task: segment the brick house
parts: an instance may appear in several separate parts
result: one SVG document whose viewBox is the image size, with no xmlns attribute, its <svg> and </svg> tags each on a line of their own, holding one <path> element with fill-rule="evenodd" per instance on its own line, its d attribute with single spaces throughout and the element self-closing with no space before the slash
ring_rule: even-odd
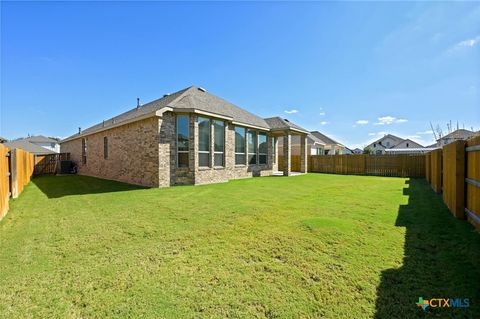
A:
<svg viewBox="0 0 480 319">
<path fill-rule="evenodd" d="M 307 131 L 291 122 L 275 117 L 263 119 L 214 95 L 199 87 L 192 86 L 175 93 L 165 95 L 159 99 L 137 107 L 131 110 L 79 132 L 61 141 L 61 151 L 70 153 L 71 159 L 77 163 L 79 174 L 87 175 L 151 187 L 222 182 L 232 179 L 270 175 L 279 170 L 277 146 L 279 137 L 283 137 L 284 154 L 291 154 L 291 136 L 300 136 L 302 158 L 301 172 L 307 172 L 307 152 L 306 141 Z M 291 174 L 290 156 L 286 156 L 283 167 L 279 169 L 287 176 Z"/>
</svg>

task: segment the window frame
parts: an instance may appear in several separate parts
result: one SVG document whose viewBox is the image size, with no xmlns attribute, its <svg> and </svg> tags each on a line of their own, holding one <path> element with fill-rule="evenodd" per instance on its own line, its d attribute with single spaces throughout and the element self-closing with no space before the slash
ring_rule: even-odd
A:
<svg viewBox="0 0 480 319">
<path fill-rule="evenodd" d="M 226 135 L 225 130 L 226 126 L 225 121 L 224 121 L 220 119 L 211 119 L 212 130 L 213 132 L 212 136 L 213 142 L 213 167 L 225 167 L 225 139 Z M 222 147 L 222 151 L 218 151 L 215 149 L 217 144 L 216 143 L 216 132 L 215 130 L 217 126 L 215 124 L 220 124 L 222 125 L 218 127 L 221 131 L 222 135 L 222 141 L 221 145 Z M 222 161 L 221 165 L 217 165 L 216 162 L 216 155 L 220 155 L 219 154 L 221 155 Z"/>
<path fill-rule="evenodd" d="M 103 149 L 104 153 L 104 159 L 108 159 L 108 137 L 106 136 L 104 136 L 103 141 L 104 145 Z"/>
<path fill-rule="evenodd" d="M 82 146 L 82 153 L 81 151 L 82 157 L 82 164 L 85 165 L 87 164 L 87 146 L 88 140 L 85 136 L 83 139 L 82 137 L 82 143 L 81 148 Z"/>
<path fill-rule="evenodd" d="M 241 166 L 239 165 L 245 166 L 247 162 L 247 155 L 246 157 L 247 151 L 247 147 L 246 143 L 247 135 L 247 131 L 246 127 L 240 126 L 234 126 L 235 142 L 234 150 L 235 156 L 235 165 L 237 166 Z M 237 152 L 237 139 L 236 137 L 237 129 L 239 129 L 243 130 L 243 152 Z M 237 163 L 237 155 L 243 155 L 244 161 L 243 159 L 243 163 Z"/>
<path fill-rule="evenodd" d="M 247 146 L 246 144 L 247 150 L 247 161 L 248 165 L 258 165 L 258 131 L 253 129 L 248 129 L 247 132 Z M 249 139 L 250 133 L 254 133 L 252 135 L 252 144 L 254 149 L 253 152 L 250 152 L 250 143 Z M 252 163 L 250 159 L 250 156 L 253 156 L 252 159 L 256 160 Z"/>
<path fill-rule="evenodd" d="M 210 168 L 212 165 L 211 153 L 212 143 L 212 119 L 208 117 L 202 116 L 197 116 L 198 135 L 198 139 L 197 143 L 198 147 L 197 153 L 198 151 L 198 157 L 197 161 L 198 163 L 198 167 L 202 169 L 205 168 Z M 201 151 L 200 148 L 200 119 L 205 120 L 207 120 L 208 124 L 207 126 L 208 128 L 208 150 L 206 151 Z M 205 165 L 200 165 L 200 154 L 208 154 L 208 163 L 205 167 Z"/>
<path fill-rule="evenodd" d="M 268 165 L 268 135 L 266 132 L 258 131 L 257 134 L 257 139 L 258 147 L 257 145 L 258 161 L 258 165 Z M 261 153 L 260 150 L 260 136 L 265 136 L 265 143 L 266 153 Z M 262 163 L 260 159 L 262 155 L 263 156 L 265 157 L 265 163 Z"/>
<path fill-rule="evenodd" d="M 187 157 L 189 157 L 190 149 L 190 115 L 188 114 L 177 114 L 176 117 L 175 122 L 176 128 L 175 133 L 176 131 L 176 143 L 177 157 L 176 155 L 177 160 L 176 167 L 182 169 L 189 168 L 190 166 L 189 160 L 186 166 L 180 166 L 180 163 L 179 158 L 180 154 L 187 154 Z M 186 118 L 187 120 L 187 134 L 188 138 L 187 150 L 180 150 L 179 147 L 179 127 L 178 123 L 180 118 Z"/>
</svg>

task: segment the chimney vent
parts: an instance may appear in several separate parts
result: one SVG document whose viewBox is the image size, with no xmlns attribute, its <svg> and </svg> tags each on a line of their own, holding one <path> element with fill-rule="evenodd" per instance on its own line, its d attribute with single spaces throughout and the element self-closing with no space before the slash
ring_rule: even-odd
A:
<svg viewBox="0 0 480 319">
<path fill-rule="evenodd" d="M 140 98 L 137 97 L 137 107 L 138 109 L 141 105 L 140 104 Z"/>
<path fill-rule="evenodd" d="M 78 127 L 78 134 L 81 134 L 81 127 Z"/>
</svg>

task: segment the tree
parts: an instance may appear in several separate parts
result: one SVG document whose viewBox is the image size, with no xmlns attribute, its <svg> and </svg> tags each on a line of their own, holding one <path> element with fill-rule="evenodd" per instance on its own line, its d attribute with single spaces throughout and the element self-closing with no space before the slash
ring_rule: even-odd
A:
<svg viewBox="0 0 480 319">
<path fill-rule="evenodd" d="M 372 148 L 367 146 L 368 147 L 364 147 L 363 152 L 363 154 L 367 154 L 369 155 L 373 154 L 373 150 Z"/>
</svg>

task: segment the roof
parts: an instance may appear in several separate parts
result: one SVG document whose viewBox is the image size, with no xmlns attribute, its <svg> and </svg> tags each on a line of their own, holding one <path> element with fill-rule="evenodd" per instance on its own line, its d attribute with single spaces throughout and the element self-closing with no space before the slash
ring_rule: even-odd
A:
<svg viewBox="0 0 480 319">
<path fill-rule="evenodd" d="M 409 142 L 414 144 L 418 146 L 418 148 L 424 148 L 424 146 L 412 140 L 407 138 L 407 139 L 402 140 L 398 143 L 391 147 L 389 148 L 392 149 L 397 148 L 397 146 L 404 142 Z"/>
<path fill-rule="evenodd" d="M 325 145 L 325 142 L 321 140 L 317 137 L 311 133 L 310 132 L 307 136 L 307 138 L 309 138 L 315 145 L 315 143 L 318 144 Z"/>
<path fill-rule="evenodd" d="M 38 135 L 36 136 L 32 136 L 22 139 L 33 143 L 58 143 L 58 140 L 52 138 L 46 137 L 42 135 Z"/>
<path fill-rule="evenodd" d="M 7 141 L 7 139 L 0 136 L 0 143 L 2 143 L 6 141 Z"/>
<path fill-rule="evenodd" d="M 291 129 L 303 132 L 308 134 L 308 131 L 292 122 L 291 122 L 287 119 L 283 119 L 280 117 L 272 117 L 270 118 L 266 118 L 265 120 L 270 129 L 275 130 L 287 130 Z"/>
<path fill-rule="evenodd" d="M 378 142 L 382 141 L 387 138 L 390 138 L 398 142 L 397 143 L 397 144 L 403 141 L 404 139 L 394 135 L 390 134 L 387 134 L 382 137 L 371 143 L 371 144 L 376 143 L 380 143 Z"/>
<path fill-rule="evenodd" d="M 437 140 L 448 139 L 453 139 L 460 140 L 464 139 L 465 140 L 469 138 L 470 137 L 475 135 L 475 132 L 469 130 L 463 129 L 458 129 Z"/>
<path fill-rule="evenodd" d="M 325 143 L 323 144 L 333 144 L 342 145 L 342 146 L 344 145 L 340 143 L 323 134 L 318 131 L 312 131 L 311 134 L 319 139 Z"/>
<path fill-rule="evenodd" d="M 81 134 L 75 134 L 64 140 L 66 140 L 90 134 L 126 123 L 136 119 L 142 118 L 157 111 L 164 110 L 169 110 L 190 112 L 195 110 L 210 113 L 228 118 L 235 122 L 268 130 L 271 128 L 264 119 L 239 107 L 196 86 L 191 86 L 172 94 L 166 94 L 161 98 L 132 109 L 119 115 L 104 121 L 86 129 L 82 130 Z"/>
<path fill-rule="evenodd" d="M 37 145 L 25 140 L 15 140 L 17 141 L 13 141 L 4 143 L 4 145 L 12 149 L 19 148 L 36 155 L 54 154 L 56 153 L 48 149 Z"/>
</svg>

